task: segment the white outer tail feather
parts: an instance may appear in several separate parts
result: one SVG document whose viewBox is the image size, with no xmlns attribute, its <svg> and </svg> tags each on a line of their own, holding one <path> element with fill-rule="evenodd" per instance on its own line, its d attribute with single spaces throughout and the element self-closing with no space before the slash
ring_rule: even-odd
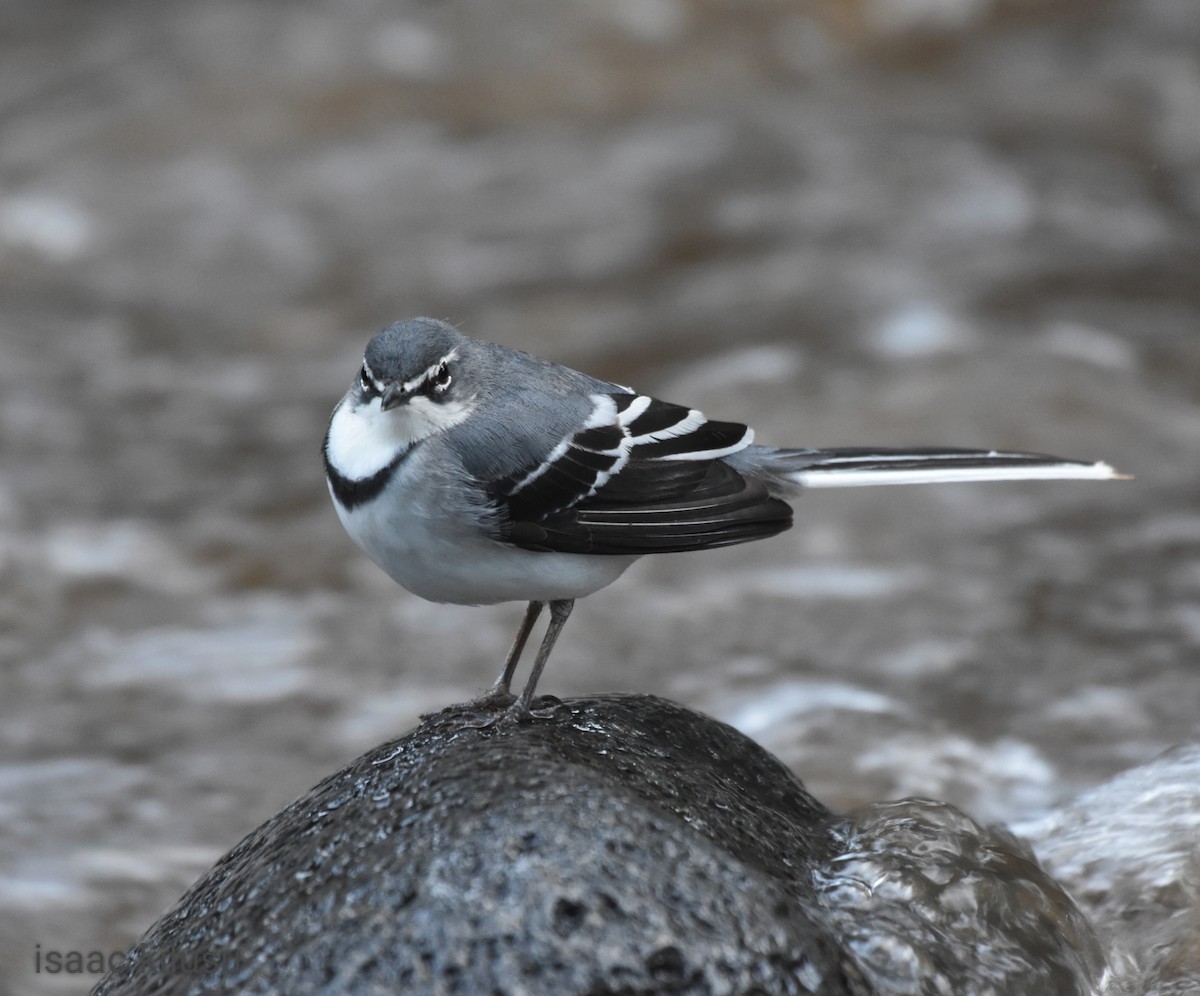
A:
<svg viewBox="0 0 1200 996">
<path fill-rule="evenodd" d="M 833 451 L 823 460 L 818 452 L 810 455 L 811 463 L 795 470 L 777 467 L 778 477 L 805 488 L 870 486 L 1037 480 L 1087 480 L 1128 479 L 1129 475 L 1120 474 L 1109 464 L 1102 462 L 1092 463 L 1064 460 L 1032 454 L 981 451 L 977 453 L 921 453 L 907 454 L 900 452 L 846 456 Z M 907 463 L 905 467 L 887 467 L 887 463 Z M 927 463 L 929 466 L 911 466 L 915 463 Z M 1013 464 L 1014 459 L 1029 462 Z"/>
</svg>

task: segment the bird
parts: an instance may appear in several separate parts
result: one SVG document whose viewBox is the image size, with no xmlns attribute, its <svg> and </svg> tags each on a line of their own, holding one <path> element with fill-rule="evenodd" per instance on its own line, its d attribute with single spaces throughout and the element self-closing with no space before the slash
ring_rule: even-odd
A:
<svg viewBox="0 0 1200 996">
<path fill-rule="evenodd" d="M 473 605 L 526 601 L 526 611 L 498 678 L 483 695 L 453 707 L 467 717 L 522 722 L 536 718 L 533 694 L 576 600 L 612 584 L 641 556 L 715 548 L 765 539 L 792 527 L 792 501 L 806 488 L 1037 479 L 1108 479 L 1120 477 L 1110 465 L 1024 452 L 943 448 L 776 448 L 755 444 L 753 429 L 737 422 L 708 419 L 696 408 L 670 403 L 509 347 L 468 337 L 447 322 L 420 317 L 393 323 L 369 340 L 360 370 L 332 413 L 323 444 L 324 471 L 334 507 L 349 536 L 386 573 L 408 591 L 431 602 Z M 530 633 L 547 605 L 550 619 L 522 692 L 514 697 L 510 688 Z"/>
</svg>

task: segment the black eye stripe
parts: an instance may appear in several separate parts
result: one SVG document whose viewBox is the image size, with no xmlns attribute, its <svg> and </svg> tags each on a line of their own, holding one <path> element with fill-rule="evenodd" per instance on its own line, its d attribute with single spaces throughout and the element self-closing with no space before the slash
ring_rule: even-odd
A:
<svg viewBox="0 0 1200 996">
<path fill-rule="evenodd" d="M 448 390 L 453 380 L 452 366 L 449 359 L 444 359 L 436 365 L 429 367 L 419 377 L 397 385 L 401 389 L 401 393 L 408 396 L 418 395 L 435 398 Z M 358 373 L 357 382 L 362 393 L 369 398 L 382 395 L 386 385 L 381 385 L 376 379 L 374 373 L 365 361 Z"/>
<path fill-rule="evenodd" d="M 377 389 L 370 375 L 370 373 L 365 363 L 359 373 L 359 382 L 361 387 L 365 393 L 370 394 L 378 393 Z"/>
<path fill-rule="evenodd" d="M 452 381 L 452 376 L 449 363 L 443 360 L 428 376 L 423 386 L 424 390 L 436 393 L 443 393 L 448 389 Z"/>
</svg>

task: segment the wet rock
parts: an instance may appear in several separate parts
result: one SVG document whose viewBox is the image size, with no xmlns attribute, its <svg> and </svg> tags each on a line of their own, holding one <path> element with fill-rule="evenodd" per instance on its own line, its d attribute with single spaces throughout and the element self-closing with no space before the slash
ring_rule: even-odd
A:
<svg viewBox="0 0 1200 996">
<path fill-rule="evenodd" d="M 438 718 L 356 760 L 256 830 L 217 864 L 94 990 L 96 996 L 151 992 L 774 993 L 1088 993 L 1101 967 L 1095 938 L 1070 900 L 1006 834 L 984 830 L 950 807 L 910 803 L 841 820 L 816 801 L 782 764 L 730 727 L 651 696 L 610 696 L 566 701 L 547 722 L 466 730 Z"/>
<path fill-rule="evenodd" d="M 1092 994 L 1105 969 L 1104 958 L 1094 929 L 1064 890 L 1040 867 L 1031 853 L 1003 828 L 981 826 L 951 805 L 928 800 L 907 799 L 869 805 L 833 827 L 833 857 L 817 876 L 828 925 L 854 955 L 857 963 L 880 994 Z"/>
</svg>

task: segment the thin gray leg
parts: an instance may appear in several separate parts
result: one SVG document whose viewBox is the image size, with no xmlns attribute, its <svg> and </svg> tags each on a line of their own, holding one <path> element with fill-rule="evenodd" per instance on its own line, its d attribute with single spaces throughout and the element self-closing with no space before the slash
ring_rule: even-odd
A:
<svg viewBox="0 0 1200 996">
<path fill-rule="evenodd" d="M 550 654 L 573 607 L 574 599 L 570 600 L 556 600 L 549 602 L 551 618 L 547 631 L 541 644 L 529 678 L 520 696 L 509 709 L 509 715 L 519 719 L 528 716 L 535 689 Z"/>
<path fill-rule="evenodd" d="M 497 697 L 508 694 L 513 676 L 530 634 L 546 603 L 539 601 L 530 601 L 517 634 L 505 662 L 504 668 L 487 695 Z"/>
<path fill-rule="evenodd" d="M 495 717 L 488 719 L 480 714 L 480 710 L 492 710 L 513 704 L 514 698 L 510 692 L 512 678 L 530 634 L 546 603 L 538 601 L 530 601 L 501 673 L 491 687 L 478 697 L 446 708 L 439 713 L 423 714 L 422 719 L 433 719 L 448 714 L 457 714 L 460 718 L 457 725 L 477 727 L 486 727 L 495 721 Z"/>
</svg>

